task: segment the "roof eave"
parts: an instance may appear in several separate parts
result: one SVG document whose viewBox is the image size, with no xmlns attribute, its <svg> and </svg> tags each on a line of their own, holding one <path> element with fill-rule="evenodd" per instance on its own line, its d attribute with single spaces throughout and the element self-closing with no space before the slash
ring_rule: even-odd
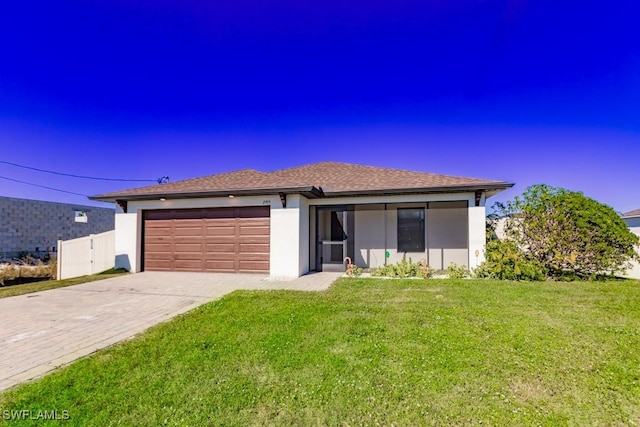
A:
<svg viewBox="0 0 640 427">
<path fill-rule="evenodd" d="M 210 191 L 180 192 L 173 192 L 146 194 L 131 194 L 127 195 L 109 194 L 99 195 L 88 197 L 92 200 L 108 202 L 116 202 L 117 200 L 126 201 L 136 201 L 157 200 L 161 198 L 172 199 L 206 198 L 215 197 L 242 196 L 276 195 L 281 193 L 288 194 L 301 194 L 310 199 L 317 198 L 322 196 L 322 191 L 314 186 L 305 186 L 301 187 L 263 188 L 245 189 L 230 189 Z"/>
<path fill-rule="evenodd" d="M 324 191 L 324 197 L 366 196 L 377 195 L 375 196 L 414 194 L 458 193 L 476 191 L 483 191 L 487 193 L 487 197 L 493 196 L 514 186 L 514 183 L 500 183 L 496 184 L 479 184 L 465 185 L 445 186 L 431 187 L 409 188 L 384 189 L 353 191 Z"/>
</svg>

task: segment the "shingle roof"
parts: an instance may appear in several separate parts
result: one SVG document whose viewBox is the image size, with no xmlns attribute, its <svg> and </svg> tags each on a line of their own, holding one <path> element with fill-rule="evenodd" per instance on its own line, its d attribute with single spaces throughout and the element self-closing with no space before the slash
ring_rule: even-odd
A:
<svg viewBox="0 0 640 427">
<path fill-rule="evenodd" d="M 96 195 L 91 198 L 101 200 L 132 199 L 143 198 L 144 196 L 179 195 L 183 197 L 213 195 L 220 193 L 256 194 L 274 192 L 296 192 L 327 196 L 345 194 L 358 194 L 408 192 L 420 190 L 450 190 L 472 188 L 501 191 L 514 185 L 503 181 L 490 180 L 452 176 L 335 162 L 320 162 L 266 173 L 248 169 L 173 182 L 168 184 L 156 185 Z"/>
<path fill-rule="evenodd" d="M 323 162 L 271 172 L 270 175 L 280 178 L 309 183 L 317 187 L 321 187 L 325 193 L 349 192 L 380 190 L 440 187 L 462 186 L 491 183 L 496 184 L 501 182 L 481 179 L 460 177 L 395 169 L 350 164 L 334 162 Z"/>
<path fill-rule="evenodd" d="M 633 217 L 640 216 L 640 209 L 636 209 L 636 210 L 631 211 L 623 214 L 623 217 Z"/>
</svg>

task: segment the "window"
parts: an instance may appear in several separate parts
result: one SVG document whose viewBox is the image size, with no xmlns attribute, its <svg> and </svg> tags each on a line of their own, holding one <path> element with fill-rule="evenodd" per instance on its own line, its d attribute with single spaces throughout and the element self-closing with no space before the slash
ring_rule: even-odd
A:
<svg viewBox="0 0 640 427">
<path fill-rule="evenodd" d="M 425 210 L 422 208 L 397 208 L 398 220 L 398 252 L 425 252 Z"/>
</svg>

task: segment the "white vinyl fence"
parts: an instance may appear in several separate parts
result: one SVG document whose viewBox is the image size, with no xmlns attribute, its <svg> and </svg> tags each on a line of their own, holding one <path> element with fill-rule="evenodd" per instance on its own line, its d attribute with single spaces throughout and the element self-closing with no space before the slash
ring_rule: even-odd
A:
<svg viewBox="0 0 640 427">
<path fill-rule="evenodd" d="M 58 241 L 57 268 L 57 276 L 58 280 L 99 273 L 112 268 L 115 266 L 115 232 L 114 230 L 102 233 L 89 235 L 85 237 L 64 241 Z"/>
</svg>

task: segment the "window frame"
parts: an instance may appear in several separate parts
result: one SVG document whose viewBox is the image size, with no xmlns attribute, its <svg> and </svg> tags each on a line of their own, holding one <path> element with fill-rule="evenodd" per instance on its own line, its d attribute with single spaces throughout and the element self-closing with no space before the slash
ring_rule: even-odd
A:
<svg viewBox="0 0 640 427">
<path fill-rule="evenodd" d="M 423 207 L 408 207 L 406 208 L 397 208 L 397 251 L 407 253 L 424 253 L 426 250 L 426 226 L 425 222 L 426 214 L 426 209 Z M 420 211 L 418 218 L 401 218 L 405 221 L 401 221 L 400 211 Z"/>
</svg>

